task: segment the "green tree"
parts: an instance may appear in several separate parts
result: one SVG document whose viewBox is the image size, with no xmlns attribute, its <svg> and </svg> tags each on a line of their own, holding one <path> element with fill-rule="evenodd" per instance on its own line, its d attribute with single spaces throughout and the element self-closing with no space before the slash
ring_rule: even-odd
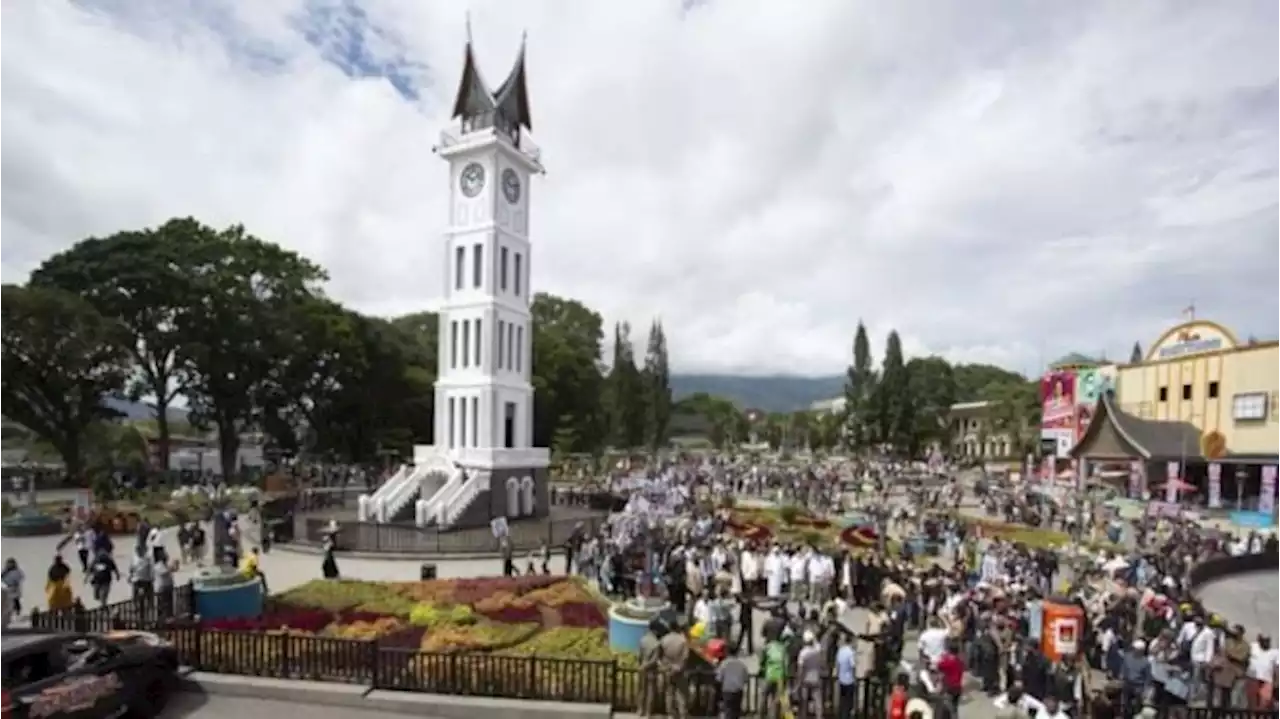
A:
<svg viewBox="0 0 1280 719">
<path fill-rule="evenodd" d="M 322 269 L 294 253 L 254 237 L 238 225 L 219 231 L 199 224 L 177 239 L 178 250 L 186 256 L 186 266 L 192 271 L 193 293 L 201 299 L 189 305 L 179 317 L 177 332 L 181 340 L 188 399 L 194 421 L 217 428 L 221 468 L 225 477 L 234 476 L 241 431 L 261 419 L 262 399 L 271 392 L 273 366 L 298 348 L 289 345 L 289 326 L 297 307 L 317 297 L 316 285 L 326 278 Z"/>
<path fill-rule="evenodd" d="M 620 449 L 630 449 L 645 445 L 645 423 L 646 411 L 643 381 L 635 363 L 634 352 L 630 338 L 630 325 L 621 321 L 615 325 L 613 362 L 607 381 L 611 436 L 613 445 Z"/>
<path fill-rule="evenodd" d="M 904 361 L 900 338 L 895 329 L 889 333 L 886 341 L 884 358 L 872 398 L 875 433 L 877 441 L 891 445 L 896 453 L 905 454 L 909 452 L 913 442 L 912 437 L 916 424 L 910 380 Z"/>
<path fill-rule="evenodd" d="M 859 321 L 854 337 L 852 362 L 847 371 L 844 389 L 845 405 L 844 412 L 845 418 L 846 440 L 850 449 L 856 452 L 868 450 L 872 442 L 872 432 L 871 401 L 877 381 L 867 333 L 864 323 Z"/>
<path fill-rule="evenodd" d="M 906 367 L 913 409 L 914 427 L 910 434 L 908 449 L 910 456 L 917 457 L 930 445 L 935 443 L 945 449 L 949 449 L 950 431 L 950 407 L 956 403 L 956 390 L 952 367 L 944 358 L 934 356 L 914 358 L 907 362 Z"/>
<path fill-rule="evenodd" d="M 85 438 L 92 424 L 113 414 L 101 404 L 107 396 L 123 393 L 129 369 L 128 333 L 122 326 L 96 312 L 87 302 L 67 292 L 53 288 L 6 285 L 0 291 L 0 332 L 3 336 L 2 371 L 0 375 L 0 393 L 5 415 L 45 440 L 60 454 L 68 475 L 75 480 L 85 480 Z"/>
<path fill-rule="evenodd" d="M 562 447 L 566 441 L 573 440 L 562 451 L 596 453 L 602 450 L 608 435 L 608 418 L 603 411 L 601 397 L 604 385 L 600 362 L 603 337 L 603 322 L 600 316 L 580 302 L 539 292 L 534 296 L 531 308 L 533 324 L 533 361 L 532 370 L 535 400 L 534 441 L 537 446 Z"/>
<path fill-rule="evenodd" d="M 983 397 L 988 403 L 984 427 L 989 426 L 992 433 L 1003 435 L 1008 438 L 1012 456 L 1020 456 L 1032 449 L 1039 424 L 1040 404 L 1038 398 L 1038 388 L 1035 383 L 1024 380 L 1016 383 L 1000 382 L 994 383 L 985 390 Z"/>
<path fill-rule="evenodd" d="M 32 273 L 31 286 L 54 287 L 79 295 L 100 313 L 125 327 L 132 338 L 128 345 L 133 364 L 126 392 L 134 402 L 145 395 L 155 404 L 158 452 L 162 470 L 168 468 L 171 432 L 168 409 L 177 396 L 186 390 L 187 378 L 180 354 L 182 341 L 178 331 L 183 317 L 200 297 L 193 292 L 194 269 L 182 248 L 204 229 L 190 218 L 171 220 L 158 228 L 120 232 L 105 238 L 89 238 L 46 260 Z"/>
<path fill-rule="evenodd" d="M 660 321 L 655 320 L 650 329 L 644 363 L 643 380 L 645 384 L 646 432 L 650 449 L 655 452 L 666 445 L 671 418 L 672 400 L 668 355 L 664 329 Z"/>
<path fill-rule="evenodd" d="M 1140 343 L 1135 341 L 1131 351 L 1129 362 L 1132 364 L 1142 363 L 1143 359 L 1143 352 Z"/>
</svg>

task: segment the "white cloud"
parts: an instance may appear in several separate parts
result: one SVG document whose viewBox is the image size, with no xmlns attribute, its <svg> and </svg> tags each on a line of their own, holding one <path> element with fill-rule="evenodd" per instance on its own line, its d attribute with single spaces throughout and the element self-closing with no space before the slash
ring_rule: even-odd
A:
<svg viewBox="0 0 1280 719">
<path fill-rule="evenodd" d="M 1132 341 L 1151 342 L 1188 301 L 1244 334 L 1274 335 L 1280 320 L 1277 295 L 1277 5 L 1261 0 L 1222 3 L 801 2 L 676 2 L 489 2 L 471 3 L 480 62 L 491 79 L 503 76 L 527 27 L 535 133 L 550 172 L 534 189 L 535 285 L 644 328 L 655 314 L 664 319 L 677 369 L 827 373 L 847 364 L 854 324 L 865 317 L 877 338 L 896 326 L 908 350 L 1027 369 L 1071 350 L 1126 356 Z M 79 239 L 192 214 L 214 224 L 238 222 L 329 267 L 334 295 L 367 312 L 405 312 L 429 307 L 439 287 L 446 167 L 431 153 L 461 71 L 462 3 L 339 0 L 101 0 L 79 3 L 21 0 L 3 7 L 3 279 L 18 281 L 44 256 Z M 352 27 L 364 27 L 362 52 L 417 89 L 418 101 L 406 101 L 385 78 L 351 76 L 329 61 L 347 47 Z"/>
</svg>

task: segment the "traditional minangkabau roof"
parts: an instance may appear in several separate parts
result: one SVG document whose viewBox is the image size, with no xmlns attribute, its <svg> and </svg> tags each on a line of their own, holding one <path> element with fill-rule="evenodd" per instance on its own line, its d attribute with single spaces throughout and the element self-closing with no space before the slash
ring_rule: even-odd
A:
<svg viewBox="0 0 1280 719">
<path fill-rule="evenodd" d="M 1056 361 L 1050 364 L 1051 369 L 1059 369 L 1073 367 L 1093 367 L 1104 363 L 1099 360 L 1086 356 L 1080 353 L 1072 352 L 1060 358 Z"/>
<path fill-rule="evenodd" d="M 1182 421 L 1164 421 L 1144 419 L 1125 412 L 1118 408 L 1110 394 L 1104 393 L 1097 404 L 1095 413 L 1084 436 L 1071 450 L 1072 457 L 1079 457 L 1103 428 L 1109 425 L 1141 457 L 1146 460 L 1183 458 L 1195 460 L 1202 459 L 1199 430 L 1193 423 Z"/>
<path fill-rule="evenodd" d="M 525 53 L 526 43 L 524 38 L 514 65 L 507 77 L 495 91 L 490 91 L 483 79 L 476 61 L 469 30 L 465 48 L 463 71 L 451 117 L 474 118 L 491 113 L 501 116 L 510 127 L 532 129 L 527 90 Z"/>
</svg>

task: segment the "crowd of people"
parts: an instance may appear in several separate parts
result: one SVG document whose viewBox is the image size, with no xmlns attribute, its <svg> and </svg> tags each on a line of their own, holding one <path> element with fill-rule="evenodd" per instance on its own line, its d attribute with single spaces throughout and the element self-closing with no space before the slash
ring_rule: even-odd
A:
<svg viewBox="0 0 1280 719">
<path fill-rule="evenodd" d="M 985 536 L 957 512 L 967 491 L 956 481 L 942 478 L 894 483 L 894 469 L 864 470 L 852 478 L 828 468 L 763 470 L 684 467 L 610 486 L 628 505 L 590 536 L 575 536 L 565 550 L 574 569 L 614 596 L 656 595 L 670 601 L 673 616 L 659 627 L 641 661 L 647 673 L 667 677 L 669 710 L 679 716 L 682 700 L 676 635 L 694 635 L 725 662 L 745 661 L 761 679 L 766 710 L 775 714 L 787 706 L 799 717 L 820 716 L 824 708 L 846 717 L 853 708 L 839 697 L 855 697 L 850 676 L 896 688 L 901 699 L 928 698 L 933 715 L 957 716 L 964 697 L 985 693 L 995 711 L 1036 717 L 1133 716 L 1145 707 L 1198 706 L 1274 709 L 1277 655 L 1268 635 L 1247 636 L 1244 628 L 1203 608 L 1191 594 L 1186 575 L 1192 566 L 1218 555 L 1276 551 L 1275 535 L 1253 532 L 1234 535 L 1156 516 L 1134 520 L 1122 532 L 1130 547 L 1090 550 L 1075 544 L 1047 547 Z M 797 504 L 815 513 L 831 514 L 857 506 L 895 540 L 930 537 L 931 557 L 912 556 L 910 541 L 893 541 L 894 553 L 782 542 L 756 542 L 734 535 L 730 511 L 711 509 L 726 494 Z M 1081 540 L 1116 521 L 1091 497 L 1065 507 L 1044 500 L 1041 487 L 986 484 L 982 502 L 1017 522 L 1035 512 L 1037 524 L 1061 528 Z M 1080 609 L 1079 635 L 1067 651 L 1046 651 L 1036 610 L 1045 602 L 1067 603 Z M 721 699 L 726 717 L 740 712 L 740 670 L 721 671 Z"/>
</svg>

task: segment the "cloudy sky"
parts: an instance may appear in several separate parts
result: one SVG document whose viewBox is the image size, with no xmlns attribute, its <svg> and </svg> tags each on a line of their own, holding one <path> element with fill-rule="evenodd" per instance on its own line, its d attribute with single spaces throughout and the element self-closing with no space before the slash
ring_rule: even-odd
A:
<svg viewBox="0 0 1280 719">
<path fill-rule="evenodd" d="M 306 0 L 5 0 L 2 18 L 3 280 L 20 281 L 43 257 L 82 238 L 190 214 L 216 225 L 238 222 L 327 266 L 332 295 L 366 312 L 388 314 L 429 308 L 438 290 L 447 167 L 431 153 L 459 78 L 467 6 L 482 67 L 491 79 L 504 76 L 527 28 L 534 132 L 549 171 L 534 189 L 535 286 L 583 301 L 613 321 L 664 318 L 677 371 L 835 372 L 847 365 L 853 327 L 863 317 L 877 339 L 896 326 L 911 353 L 932 352 L 1029 371 L 1070 350 L 1126 356 L 1133 341 L 1151 342 L 1188 304 L 1244 334 L 1274 337 L 1278 327 L 1277 4 L 1274 0 L 1127 2 L 744 0 L 515 1 Z"/>
</svg>

